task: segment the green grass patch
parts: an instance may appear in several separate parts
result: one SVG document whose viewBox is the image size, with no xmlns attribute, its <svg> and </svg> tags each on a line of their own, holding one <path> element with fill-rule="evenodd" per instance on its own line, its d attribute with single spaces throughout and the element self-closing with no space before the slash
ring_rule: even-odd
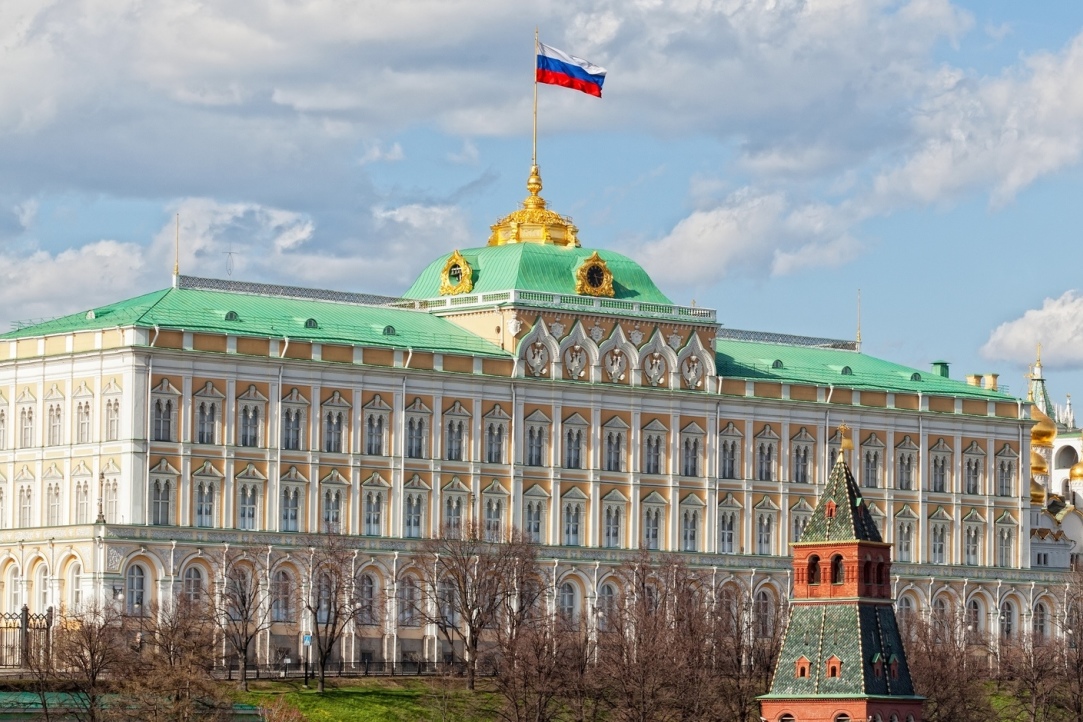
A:
<svg viewBox="0 0 1083 722">
<path fill-rule="evenodd" d="M 482 690 L 471 694 L 459 680 L 378 678 L 361 680 L 329 680 L 326 692 L 321 695 L 315 691 L 314 681 L 310 689 L 305 689 L 300 682 L 252 682 L 248 693 L 237 692 L 237 701 L 260 706 L 267 705 L 282 697 L 302 713 L 309 722 L 488 722 L 494 718 L 487 708 L 494 701 L 492 695 Z"/>
</svg>

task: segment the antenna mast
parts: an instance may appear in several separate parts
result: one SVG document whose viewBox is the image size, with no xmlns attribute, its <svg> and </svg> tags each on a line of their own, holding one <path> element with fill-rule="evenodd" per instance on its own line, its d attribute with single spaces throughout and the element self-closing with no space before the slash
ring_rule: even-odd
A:
<svg viewBox="0 0 1083 722">
<path fill-rule="evenodd" d="M 175 239 L 175 259 L 173 271 L 173 284 L 174 288 L 179 287 L 179 213 L 176 214 Z"/>
<path fill-rule="evenodd" d="M 860 287 L 857 291 L 857 319 L 856 340 L 857 351 L 860 351 L 862 338 L 861 329 L 861 290 Z"/>
</svg>

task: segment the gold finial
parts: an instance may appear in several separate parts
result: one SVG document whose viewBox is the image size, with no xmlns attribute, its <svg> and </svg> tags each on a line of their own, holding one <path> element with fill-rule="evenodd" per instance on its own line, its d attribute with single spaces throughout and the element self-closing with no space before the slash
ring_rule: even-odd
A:
<svg viewBox="0 0 1083 722">
<path fill-rule="evenodd" d="M 530 195 L 523 201 L 523 208 L 534 208 L 545 209 L 546 203 L 539 195 L 543 187 L 540 175 L 540 168 L 536 165 L 532 165 L 526 186 Z"/>
<path fill-rule="evenodd" d="M 491 233 L 488 244 L 494 246 L 504 245 L 510 243 L 533 243 L 548 245 L 579 247 L 578 230 L 570 218 L 563 216 L 548 209 L 547 203 L 540 195 L 543 186 L 539 166 L 532 164 L 527 183 L 528 197 L 521 203 L 522 208 L 504 217 L 491 227 Z"/>
<path fill-rule="evenodd" d="M 1041 342 L 1037 342 L 1036 359 L 1036 365 L 1041 365 L 1041 346 L 1042 346 Z"/>
<path fill-rule="evenodd" d="M 849 437 L 850 427 L 844 423 L 839 425 L 838 432 L 841 438 L 840 447 L 840 452 L 852 451 L 854 447 L 852 439 Z"/>
</svg>

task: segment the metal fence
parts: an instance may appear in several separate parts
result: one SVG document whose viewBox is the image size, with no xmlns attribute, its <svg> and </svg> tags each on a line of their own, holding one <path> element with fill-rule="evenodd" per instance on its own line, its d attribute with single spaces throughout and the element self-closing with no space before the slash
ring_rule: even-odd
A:
<svg viewBox="0 0 1083 722">
<path fill-rule="evenodd" d="M 48 657 L 51 650 L 51 635 L 54 617 L 52 608 L 41 614 L 32 614 L 25 604 L 19 613 L 0 613 L 0 668 L 25 668 L 32 659 Z"/>
</svg>

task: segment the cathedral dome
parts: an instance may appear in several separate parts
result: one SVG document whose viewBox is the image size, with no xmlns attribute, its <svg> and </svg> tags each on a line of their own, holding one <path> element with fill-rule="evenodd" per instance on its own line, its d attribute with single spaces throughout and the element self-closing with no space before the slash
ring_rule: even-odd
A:
<svg viewBox="0 0 1083 722">
<path fill-rule="evenodd" d="M 1032 478 L 1030 484 L 1030 495 L 1032 505 L 1042 506 L 1045 502 L 1045 491 L 1044 487 Z"/>
<path fill-rule="evenodd" d="M 1083 459 L 1072 466 L 1069 471 L 1069 476 L 1070 480 L 1075 481 L 1083 480 Z"/>
<path fill-rule="evenodd" d="M 1030 456 L 1030 466 L 1032 475 L 1047 475 L 1049 471 L 1047 463 L 1043 456 L 1032 448 Z"/>
<path fill-rule="evenodd" d="M 1057 433 L 1056 425 L 1049 416 L 1044 413 L 1037 405 L 1032 405 L 1031 410 L 1031 416 L 1036 422 L 1031 431 L 1031 440 L 1032 446 L 1043 448 L 1051 448 Z"/>
</svg>

